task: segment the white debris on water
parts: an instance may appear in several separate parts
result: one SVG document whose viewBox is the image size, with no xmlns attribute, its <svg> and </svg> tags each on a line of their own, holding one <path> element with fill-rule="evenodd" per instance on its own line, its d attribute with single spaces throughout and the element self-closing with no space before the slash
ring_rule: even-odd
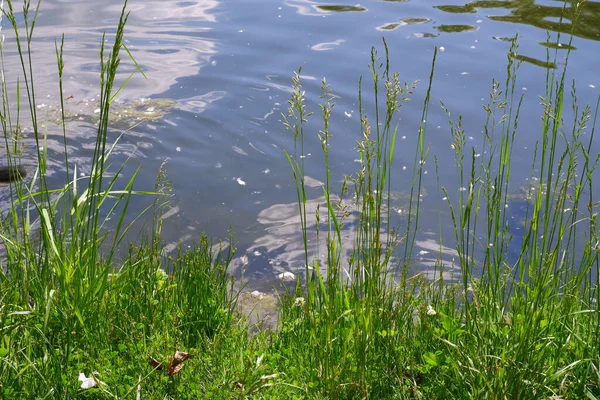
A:
<svg viewBox="0 0 600 400">
<path fill-rule="evenodd" d="M 246 182 L 240 178 L 237 178 L 236 180 L 239 185 L 245 186 L 246 184 Z"/>
<path fill-rule="evenodd" d="M 241 155 L 248 156 L 248 153 L 244 151 L 244 150 L 237 146 L 233 145 L 232 147 L 233 151 Z"/>
<path fill-rule="evenodd" d="M 283 281 L 286 282 L 294 281 L 296 278 L 294 274 L 288 271 L 287 271 L 277 275 L 278 278 Z"/>
</svg>

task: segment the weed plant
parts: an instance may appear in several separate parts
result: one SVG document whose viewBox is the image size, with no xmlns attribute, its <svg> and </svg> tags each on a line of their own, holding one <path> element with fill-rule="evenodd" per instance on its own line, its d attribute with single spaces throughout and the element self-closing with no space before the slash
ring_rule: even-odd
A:
<svg viewBox="0 0 600 400">
<path fill-rule="evenodd" d="M 33 163 L 19 154 L 24 125 L 30 124 L 37 151 L 37 170 L 30 180 L 10 184 L 11 208 L 1 216 L 0 233 L 4 251 L 0 280 L 0 398 L 13 399 L 134 398 L 142 399 L 172 397 L 203 398 L 221 398 L 219 393 L 236 390 L 235 381 L 244 378 L 250 392 L 266 384 L 255 356 L 231 353 L 246 343 L 247 331 L 233 326 L 233 298 L 227 267 L 233 254 L 223 249 L 214 250 L 208 237 L 201 237 L 197 247 L 173 259 L 164 259 L 160 244 L 160 220 L 154 219 L 152 236 L 132 247 L 124 258 L 116 256 L 130 227 L 125 221 L 132 196 L 155 195 L 154 216 L 168 199 L 169 183 L 162 169 L 155 191 L 134 191 L 133 184 L 139 169 L 123 183 L 120 177 L 124 165 L 113 167 L 110 157 L 122 134 L 116 137 L 109 127 L 109 107 L 132 76 L 127 77 L 120 87 L 115 86 L 123 50 L 135 62 L 124 44 L 124 32 L 128 16 L 125 2 L 115 34 L 110 39 L 113 48 L 105 47 L 109 38 L 103 35 L 100 45 L 100 114 L 90 176 L 81 177 L 79 168 L 69 159 L 64 114 L 62 120 L 64 148 L 65 184 L 53 189 L 47 182 L 46 132 L 39 130 L 33 74 L 33 38 L 39 7 L 24 1 L 22 10 L 15 10 L 14 1 L 4 2 L 3 16 L 9 22 L 22 69 L 2 73 L 2 108 L 1 119 L 8 164 Z M 58 90 L 62 95 L 63 51 L 64 37 L 56 46 Z M 178 367 L 174 363 L 177 350 L 193 357 Z M 206 377 L 190 388 L 184 383 L 199 374 Z M 200 351 L 210 343 L 217 362 Z M 26 93 L 27 112 L 21 110 L 21 93 Z M 225 365 L 232 359 L 240 360 L 232 369 Z M 108 228 L 106 217 L 117 214 Z M 17 82 L 15 92 L 10 91 L 12 82 Z M 61 110 L 65 100 L 61 94 Z M 183 364 L 189 367 L 178 372 Z"/>
<path fill-rule="evenodd" d="M 311 397 L 343 399 L 366 398 L 460 398 L 485 399 L 600 398 L 598 342 L 598 237 L 596 223 L 597 204 L 593 196 L 594 173 L 600 156 L 591 153 L 598 108 L 579 108 L 574 83 L 571 88 L 573 127 L 565 128 L 564 117 L 566 64 L 562 71 L 547 70 L 540 139 L 532 162 L 533 182 L 526 196 L 528 201 L 518 257 L 509 256 L 509 244 L 514 240 L 507 212 L 510 201 L 511 161 L 523 97 L 515 94 L 518 48 L 516 37 L 508 55 L 507 74 L 504 84 L 494 81 L 487 106 L 483 149 L 468 148 L 461 118 L 453 122 L 446 107 L 458 180 L 455 187 L 442 187 L 453 224 L 460 271 L 460 284 L 445 281 L 441 264 L 434 282 L 408 276 L 419 219 L 423 166 L 428 156 L 425 122 L 421 125 L 414 159 L 410 208 L 402 237 L 390 224 L 389 203 L 394 149 L 398 127 L 395 116 L 415 85 L 399 83 L 398 73 L 390 73 L 387 52 L 382 62 L 374 49 L 371 54 L 371 69 L 375 102 L 373 124 L 362 108 L 362 88 L 358 87 L 362 133 L 357 145 L 362 168 L 341 186 L 342 200 L 336 201 L 331 193 L 329 156 L 329 120 L 334 103 L 328 85 L 323 81 L 322 109 L 323 129 L 319 132 L 327 175 L 324 191 L 327 207 L 326 239 L 327 253 L 326 278 L 316 262 L 307 263 L 304 280 L 281 306 L 281 329 L 274 343 L 282 370 L 293 372 L 295 385 L 305 384 Z M 294 155 L 286 154 L 294 173 L 300 210 L 304 212 L 303 154 L 295 154 L 303 139 L 307 113 L 297 71 L 285 125 L 294 132 Z M 358 214 L 353 247 L 347 263 L 343 262 L 340 229 L 351 206 Z M 427 120 L 435 60 L 435 53 L 421 121 Z M 390 269 L 400 271 L 399 276 L 391 276 Z M 350 191 L 350 201 L 342 199 Z"/>
<path fill-rule="evenodd" d="M 194 249 L 166 258 L 161 251 L 159 209 L 168 204 L 170 185 L 162 167 L 154 191 L 134 191 L 135 174 L 123 182 L 118 178 L 123 166 L 111 167 L 110 156 L 118 138 L 113 139 L 108 117 L 111 103 L 125 86 L 114 87 L 123 49 L 132 58 L 122 40 L 128 15 L 125 4 L 109 53 L 101 39 L 100 120 L 90 176 L 82 178 L 69 158 L 65 135 L 65 185 L 54 189 L 47 183 L 45 134 L 39 131 L 32 71 L 32 40 L 38 9 L 25 0 L 20 24 L 10 0 L 3 14 L 12 26 L 22 69 L 16 77 L 3 73 L 1 119 L 9 163 L 20 163 L 19 146 L 23 123 L 31 123 L 36 144 L 38 169 L 31 179 L 11 184 L 11 209 L 1 216 L 0 237 L 6 250 L 0 275 L 0 397 L 10 399 L 136 398 L 291 399 L 516 399 L 600 398 L 599 240 L 596 223 L 597 206 L 593 191 L 594 173 L 600 156 L 591 153 L 599 106 L 579 108 L 574 83 L 571 89 L 573 127 L 565 127 L 566 62 L 563 71 L 548 70 L 542 105 L 541 136 L 532 161 L 533 183 L 529 187 L 518 256 L 508 254 L 513 232 L 506 220 L 511 197 L 511 160 L 523 98 L 515 94 L 518 65 L 516 39 L 509 53 L 506 80 L 492 84 L 480 158 L 467 146 L 461 118 L 454 120 L 446 108 L 457 173 L 456 185 L 442 187 L 453 224 L 460 276 L 459 283 L 447 279 L 441 263 L 432 281 L 410 273 L 421 208 L 420 198 L 425 162 L 430 158 L 426 134 L 436 54 L 423 105 L 411 180 L 411 198 L 405 227 L 392 227 L 390 207 L 399 112 L 417 86 L 405 83 L 390 69 L 387 44 L 382 58 L 373 48 L 370 65 L 374 109 L 363 110 L 363 80 L 359 83 L 360 133 L 357 145 L 361 168 L 335 191 L 329 157 L 334 96 L 325 79 L 321 86 L 321 130 L 317 133 L 325 162 L 324 213 L 316 209 L 318 243 L 325 243 L 326 257 L 322 264 L 309 252 L 307 202 L 304 178 L 304 142 L 309 112 L 299 70 L 294 76 L 285 126 L 293 133 L 293 150 L 285 154 L 293 172 L 305 249 L 305 269 L 292 291 L 281 296 L 279 325 L 275 331 L 251 335 L 243 317 L 236 314 L 238 295 L 227 269 L 236 251 L 232 237 L 228 248 L 216 247 L 203 235 Z M 154 195 L 152 235 L 130 246 L 126 256 L 116 257 L 130 226 L 126 222 L 127 204 L 137 195 Z M 56 45 L 59 89 L 62 94 L 63 41 Z M 354 220 L 351 251 L 343 244 L 342 229 Z M 118 210 L 120 218 L 108 229 L 105 216 Z M 29 117 L 20 108 L 21 92 L 26 93 Z M 4 79 L 17 79 L 16 94 Z M 117 170 L 113 178 L 106 178 L 108 169 Z"/>
</svg>

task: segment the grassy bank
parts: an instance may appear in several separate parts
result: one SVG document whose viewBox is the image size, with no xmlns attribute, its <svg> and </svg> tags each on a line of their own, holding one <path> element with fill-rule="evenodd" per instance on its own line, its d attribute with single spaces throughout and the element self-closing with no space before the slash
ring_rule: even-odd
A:
<svg viewBox="0 0 600 400">
<path fill-rule="evenodd" d="M 110 49 L 101 44 L 100 117 L 91 173 L 83 178 L 69 158 L 66 134 L 64 185 L 55 189 L 46 180 L 45 133 L 39 130 L 29 48 L 35 27 L 36 9 L 26 9 L 20 26 L 11 1 L 5 3 L 5 17 L 13 27 L 22 67 L 16 92 L 9 91 L 9 73 L 3 74 L 2 126 L 9 163 L 20 163 L 21 123 L 31 123 L 37 150 L 37 171 L 22 182 L 11 183 L 11 209 L 1 216 L 0 235 L 5 251 L 0 278 L 0 397 L 10 399 L 162 399 L 166 398 L 261 399 L 600 399 L 599 243 L 593 183 L 598 155 L 592 152 L 598 107 L 578 107 L 575 86 L 567 86 L 564 70 L 547 70 L 538 144 L 532 162 L 533 183 L 528 187 L 518 255 L 508 255 L 514 237 L 506 216 L 511 199 L 511 158 L 523 99 L 515 91 L 518 66 L 516 41 L 508 54 L 506 78 L 492 84 L 480 157 L 467 144 L 461 118 L 452 119 L 448 111 L 448 133 L 455 155 L 457 181 L 441 187 L 453 225 L 460 276 L 458 282 L 448 280 L 441 262 L 432 281 L 410 273 L 419 222 L 424 163 L 438 165 L 434 155 L 429 154 L 426 122 L 422 122 L 412 168 L 410 204 L 405 225 L 393 227 L 390 211 L 398 114 L 417 86 L 403 83 L 389 66 L 385 42 L 382 53 L 371 50 L 371 78 L 359 84 L 360 129 L 357 139 L 359 170 L 336 188 L 330 173 L 329 155 L 334 97 L 326 81 L 321 84 L 320 132 L 308 132 L 306 127 L 313 110 L 308 110 L 299 72 L 294 75 L 284 126 L 294 138 L 286 155 L 295 184 L 305 246 L 305 270 L 292 291 L 281 293 L 277 330 L 252 333 L 235 306 L 240 297 L 228 272 L 236 247 L 218 248 L 204 235 L 194 249 L 168 258 L 162 254 L 160 209 L 168 204 L 169 184 L 162 170 L 153 191 L 134 191 L 135 176 L 118 179 L 122 166 L 111 165 L 110 154 L 119 138 L 109 129 L 109 107 L 122 88 L 114 83 L 122 56 L 131 57 L 122 40 L 127 18 L 125 6 Z M 318 135 L 322 146 L 325 205 L 316 214 L 318 243 L 324 243 L 326 258 L 318 261 L 308 250 L 309 222 L 304 176 L 304 135 Z M 127 207 L 133 196 L 155 196 L 154 205 L 148 211 L 154 227 L 152 236 L 129 246 L 127 255 L 116 257 L 128 232 Z M 427 121 L 435 69 L 435 54 L 427 88 L 420 121 Z M 375 109 L 363 109 L 363 87 L 375 96 Z M 62 94 L 62 43 L 57 43 L 58 86 Z M 344 224 L 354 223 L 351 251 L 342 236 Z M 28 110 L 17 108 L 22 94 L 27 96 Z M 114 210 L 119 214 L 108 227 L 106 219 Z M 565 112 L 574 123 L 565 127 Z"/>
</svg>

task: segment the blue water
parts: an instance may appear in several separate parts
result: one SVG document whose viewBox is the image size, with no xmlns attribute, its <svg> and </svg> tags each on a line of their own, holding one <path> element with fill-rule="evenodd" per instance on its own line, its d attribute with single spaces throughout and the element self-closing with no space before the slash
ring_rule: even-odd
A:
<svg viewBox="0 0 600 400">
<path fill-rule="evenodd" d="M 440 195 L 432 156 L 436 155 L 440 168 L 439 180 L 452 194 L 458 194 L 447 119 L 439 105 L 441 99 L 455 118 L 462 113 L 469 146 L 480 146 L 485 115 L 482 105 L 487 103 L 493 79 L 504 81 L 510 38 L 518 35 L 520 65 L 517 94 L 526 94 L 513 159 L 515 186 L 526 185 L 531 172 L 531 155 L 539 134 L 541 111 L 539 95 L 543 95 L 547 68 L 561 68 L 567 52 L 573 4 L 556 1 L 369 1 L 359 4 L 341 1 L 334 3 L 306 0 L 130 1 L 130 15 L 125 34 L 128 48 L 148 78 L 135 75 L 118 99 L 124 106 L 140 99 L 169 99 L 175 102 L 161 118 L 151 121 L 126 119 L 115 125 L 114 136 L 127 127 L 116 153 L 115 164 L 133 155 L 124 172 L 126 176 L 142 165 L 136 188 L 152 190 L 160 165 L 167 159 L 168 175 L 173 184 L 172 211 L 164 221 L 163 234 L 166 244 L 192 245 L 203 231 L 214 237 L 225 237 L 231 225 L 238 243 L 238 256 L 248 255 L 247 274 L 265 282 L 279 272 L 303 269 L 292 175 L 282 150 L 292 148 L 292 134 L 282 126 L 281 113 L 286 111 L 293 72 L 302 67 L 302 84 L 306 92 L 308 109 L 318 114 L 321 79 L 326 76 L 336 98 L 332 126 L 332 172 L 335 183 L 358 169 L 356 143 L 360 136 L 357 94 L 358 78 L 365 77 L 365 110 L 372 110 L 374 103 L 368 95 L 370 50 L 375 45 L 383 57 L 382 36 L 389 44 L 391 69 L 400 71 L 402 81 L 420 81 L 410 101 L 401 110 L 393 190 L 406 193 L 410 187 L 410 174 L 434 48 L 439 47 L 426 140 L 431 155 L 424 181 L 427 191 L 415 255 L 425 269 L 432 264 L 440 239 L 439 217 Z M 71 158 L 83 172 L 89 164 L 94 127 L 93 117 L 98 88 L 98 49 L 103 31 L 113 35 L 122 4 L 115 0 L 102 2 L 45 0 L 42 4 L 33 45 L 41 119 L 46 115 L 52 171 L 58 179 L 63 169 L 59 128 L 52 121 L 58 101 L 54 47 L 55 40 L 65 33 L 65 96 L 72 96 L 66 107 L 75 116 L 68 125 Z M 600 92 L 600 80 L 596 68 L 600 46 L 600 2 L 586 1 L 572 40 L 568 78 L 576 78 L 580 103 L 594 103 Z M 307 125 L 307 175 L 318 181 L 324 178 L 317 132 L 321 127 L 317 114 Z M 17 58 L 8 45 L 13 41 L 4 20 L 6 68 L 18 72 Z M 450 220 L 443 214 L 442 230 L 448 263 L 453 258 Z M 130 211 L 132 217 L 152 203 L 150 197 L 136 199 Z M 124 56 L 121 83 L 134 69 L 134 64 Z M 308 190 L 310 200 L 318 199 L 323 193 L 318 186 Z M 547 52 L 558 53 L 556 66 L 547 63 Z M 140 230 L 147 223 L 149 215 L 134 226 Z M 400 202 L 393 211 L 403 209 Z"/>
</svg>

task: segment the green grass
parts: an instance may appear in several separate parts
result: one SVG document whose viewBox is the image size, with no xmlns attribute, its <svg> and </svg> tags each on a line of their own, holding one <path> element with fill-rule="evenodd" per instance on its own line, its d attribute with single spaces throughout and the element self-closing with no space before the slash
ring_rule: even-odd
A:
<svg viewBox="0 0 600 400">
<path fill-rule="evenodd" d="M 359 83 L 360 129 L 357 144 L 360 168 L 336 189 L 329 157 L 334 97 L 326 80 L 322 81 L 319 137 L 323 156 L 325 210 L 316 209 L 318 243 L 325 246 L 326 260 L 319 261 L 308 251 L 309 228 L 304 173 L 304 143 L 312 113 L 307 107 L 299 71 L 295 74 L 284 127 L 293 134 L 293 148 L 285 153 L 294 179 L 305 248 L 305 271 L 293 290 L 281 294 L 277 330 L 253 333 L 236 310 L 239 293 L 227 269 L 236 251 L 233 236 L 226 247 L 217 247 L 204 235 L 195 248 L 168 258 L 162 255 L 160 209 L 168 205 L 170 184 L 162 167 L 154 190 L 134 191 L 135 174 L 127 179 L 117 179 L 124 166 L 111 166 L 110 157 L 118 138 L 111 142 L 108 116 L 111 103 L 125 86 L 113 86 L 124 49 L 123 36 L 128 14 L 125 6 L 110 50 L 101 42 L 101 110 L 91 174 L 83 179 L 69 159 L 65 140 L 65 185 L 52 189 L 46 180 L 45 136 L 38 128 L 30 53 L 37 12 L 25 2 L 24 27 L 19 27 L 10 0 L 3 16 L 12 24 L 22 67 L 14 94 L 3 80 L 1 119 L 9 163 L 20 164 L 21 94 L 25 94 L 37 149 L 38 170 L 31 180 L 11 184 L 12 207 L 0 220 L 0 235 L 6 253 L 0 279 L 0 397 L 10 399 L 145 399 L 184 398 L 243 399 L 600 399 L 599 240 L 593 182 L 599 156 L 591 153 L 598 109 L 578 106 L 575 85 L 567 86 L 565 70 L 548 70 L 542 104 L 540 137 L 531 166 L 534 173 L 518 256 L 509 255 L 508 246 L 514 239 L 506 222 L 512 191 L 511 160 L 523 98 L 515 93 L 518 66 L 516 39 L 509 53 L 505 81 L 492 83 L 480 158 L 468 147 L 461 119 L 448 116 L 448 138 L 454 148 L 457 182 L 438 188 L 445 196 L 453 227 L 460 272 L 457 282 L 447 279 L 441 262 L 432 281 L 410 273 L 419 225 L 424 162 L 438 161 L 429 153 L 426 122 L 421 124 L 413 161 L 409 210 L 403 226 L 392 226 L 390 201 L 395 173 L 394 161 L 399 113 L 417 85 L 403 83 L 390 67 L 386 42 L 383 56 L 372 50 L 369 90 Z M 116 257 L 131 226 L 126 223 L 128 202 L 139 194 L 155 196 L 150 209 L 153 235 L 129 246 L 125 256 Z M 420 120 L 427 122 L 435 68 L 435 53 Z M 63 43 L 57 43 L 58 88 L 62 91 Z M 344 226 L 353 223 L 351 251 L 341 237 Z M 363 109 L 363 95 L 369 91 L 374 97 L 374 109 Z M 108 228 L 105 217 L 114 211 L 120 216 Z M 177 362 L 177 351 L 191 354 L 191 358 Z M 80 373 L 92 388 L 81 388 Z M 564 113 L 574 123 L 566 127 Z M 118 172 L 108 179 L 106 171 Z"/>
</svg>

